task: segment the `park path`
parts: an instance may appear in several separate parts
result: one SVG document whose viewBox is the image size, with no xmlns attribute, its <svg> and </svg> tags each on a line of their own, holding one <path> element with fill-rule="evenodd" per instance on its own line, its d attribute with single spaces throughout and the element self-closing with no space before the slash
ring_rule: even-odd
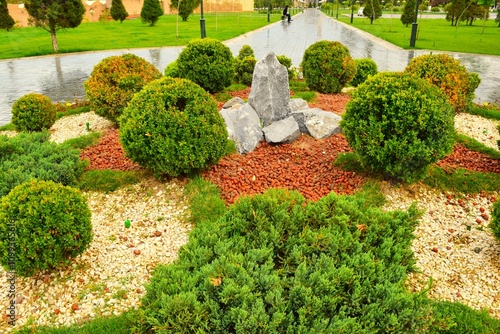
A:
<svg viewBox="0 0 500 334">
<path fill-rule="evenodd" d="M 348 47 L 353 58 L 371 58 L 376 62 L 380 71 L 402 71 L 411 59 L 416 56 L 429 53 L 431 51 L 413 50 L 404 50 L 369 34 L 335 20 L 315 9 L 309 9 L 294 16 L 292 23 L 280 22 L 275 23 L 225 42 L 236 56 L 243 45 L 251 45 L 258 60 L 271 52 L 291 58 L 294 66 L 299 66 L 305 49 L 315 42 L 322 40 L 336 40 Z M 104 58 L 114 55 L 121 55 L 125 53 L 132 53 L 144 58 L 163 72 L 164 68 L 178 56 L 183 47 L 164 47 L 166 48 L 133 49 L 91 52 L 0 60 L 0 121 L 0 125 L 8 123 L 11 117 L 11 106 L 20 97 L 31 92 L 37 92 L 48 96 L 54 101 L 68 101 L 84 98 L 83 82 L 87 79 L 95 65 Z M 463 63 L 469 71 L 477 72 L 482 80 L 476 92 L 476 102 L 489 102 L 500 101 L 500 81 L 496 78 L 500 72 L 500 57 L 474 54 L 448 53 Z M 210 38 L 210 30 L 206 34 Z"/>
</svg>

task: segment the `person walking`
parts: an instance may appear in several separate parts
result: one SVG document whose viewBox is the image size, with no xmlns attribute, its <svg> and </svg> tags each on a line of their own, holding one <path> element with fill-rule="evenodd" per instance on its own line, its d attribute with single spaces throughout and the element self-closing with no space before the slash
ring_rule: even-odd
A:
<svg viewBox="0 0 500 334">
<path fill-rule="evenodd" d="M 288 22 L 291 22 L 291 16 L 288 12 L 288 10 L 289 6 L 287 4 L 284 8 L 283 13 L 283 20 L 286 16 L 288 18 Z"/>
</svg>

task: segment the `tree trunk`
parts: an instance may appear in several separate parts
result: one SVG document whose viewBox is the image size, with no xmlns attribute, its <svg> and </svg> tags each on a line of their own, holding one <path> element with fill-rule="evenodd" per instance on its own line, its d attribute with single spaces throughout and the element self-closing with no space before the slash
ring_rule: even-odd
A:
<svg viewBox="0 0 500 334">
<path fill-rule="evenodd" d="M 58 44 L 56 35 L 56 31 L 55 28 L 51 28 L 50 31 L 54 53 L 58 53 Z"/>
<path fill-rule="evenodd" d="M 488 9 L 487 8 L 484 14 L 483 22 L 482 33 L 480 34 L 484 34 L 485 26 L 485 25 L 487 18 Z"/>
</svg>

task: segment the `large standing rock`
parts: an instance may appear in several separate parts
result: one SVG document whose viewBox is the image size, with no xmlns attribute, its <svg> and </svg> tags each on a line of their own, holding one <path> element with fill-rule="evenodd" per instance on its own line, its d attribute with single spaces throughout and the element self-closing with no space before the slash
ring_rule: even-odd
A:
<svg viewBox="0 0 500 334">
<path fill-rule="evenodd" d="M 248 102 L 255 110 L 263 122 L 264 126 L 270 125 L 271 123 L 285 118 L 290 115 L 291 111 L 289 103 L 290 99 L 290 93 L 289 88 L 288 75 L 286 67 L 280 64 L 274 53 L 271 52 L 263 59 L 257 62 L 254 70 L 250 96 L 249 94 Z"/>
<path fill-rule="evenodd" d="M 298 125 L 293 116 L 289 116 L 289 117 L 279 121 L 277 121 L 268 126 L 263 128 L 264 135 L 265 139 L 268 143 L 278 144 L 283 143 L 288 143 L 292 142 L 300 137 L 301 133 Z"/>
<path fill-rule="evenodd" d="M 325 138 L 341 132 L 341 129 L 339 123 L 342 118 L 339 115 L 316 108 L 297 111 L 292 113 L 299 126 L 301 132 L 309 135 L 315 138 Z"/>
<path fill-rule="evenodd" d="M 262 128 L 260 124 L 260 120 L 255 110 L 248 104 L 245 104 L 236 110 L 230 109 L 222 109 L 221 113 L 226 123 L 229 138 L 235 142 L 238 152 L 241 154 L 247 153 L 253 151 L 263 138 Z"/>
</svg>

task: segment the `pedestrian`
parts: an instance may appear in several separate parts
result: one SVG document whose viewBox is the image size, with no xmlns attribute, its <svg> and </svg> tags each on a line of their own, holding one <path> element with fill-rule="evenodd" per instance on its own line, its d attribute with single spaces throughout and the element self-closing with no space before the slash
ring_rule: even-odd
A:
<svg viewBox="0 0 500 334">
<path fill-rule="evenodd" d="M 291 16 L 288 12 L 288 10 L 289 6 L 287 4 L 284 8 L 283 13 L 283 20 L 286 16 L 288 18 L 288 22 L 291 22 Z"/>
</svg>

